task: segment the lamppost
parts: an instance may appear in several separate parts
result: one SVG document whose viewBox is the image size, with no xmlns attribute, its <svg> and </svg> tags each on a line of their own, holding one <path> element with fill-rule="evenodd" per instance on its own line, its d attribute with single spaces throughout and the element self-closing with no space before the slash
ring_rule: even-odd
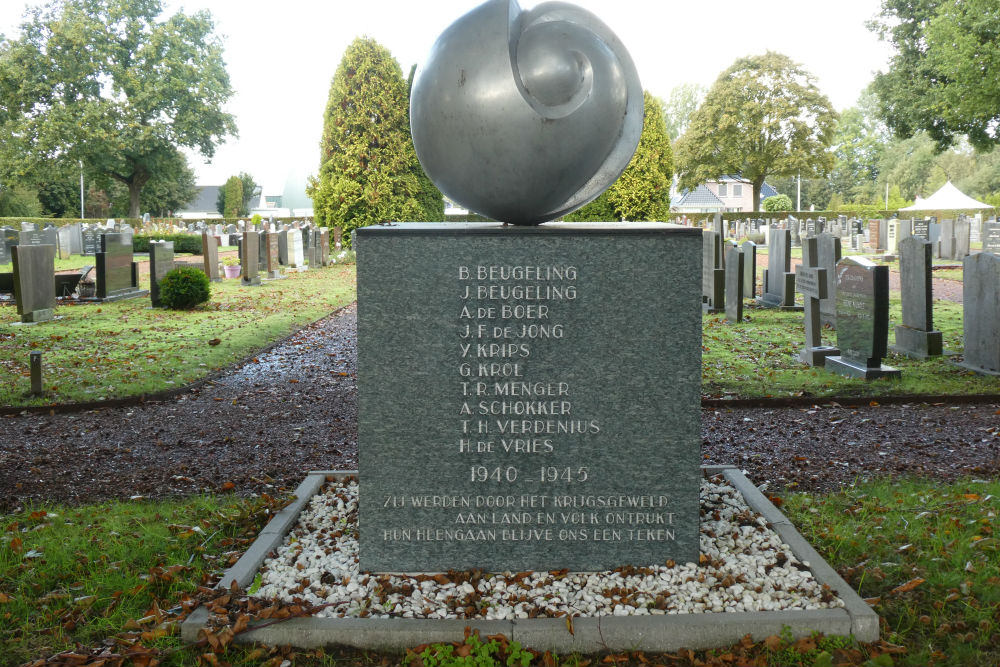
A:
<svg viewBox="0 0 1000 667">
<path fill-rule="evenodd" d="M 82 160 L 78 160 L 79 165 L 80 169 L 80 215 L 81 219 L 85 219 L 84 210 L 84 184 L 83 165 Z"/>
</svg>

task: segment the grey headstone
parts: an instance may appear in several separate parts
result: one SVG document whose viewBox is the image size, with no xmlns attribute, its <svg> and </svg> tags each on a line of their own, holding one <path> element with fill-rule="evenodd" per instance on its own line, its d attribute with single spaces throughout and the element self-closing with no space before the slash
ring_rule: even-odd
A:
<svg viewBox="0 0 1000 667">
<path fill-rule="evenodd" d="M 826 273 L 826 269 L 819 265 L 818 238 L 808 236 L 803 242 L 803 261 L 795 271 L 796 290 L 802 293 L 804 298 L 804 322 L 806 339 L 805 346 L 798 355 L 799 360 L 808 365 L 816 367 L 824 366 L 826 358 L 840 353 L 839 349 L 822 345 L 822 327 L 820 315 L 820 300 L 828 298 Z"/>
<path fill-rule="evenodd" d="M 151 241 L 149 245 L 150 291 L 151 305 L 157 308 L 160 304 L 160 298 L 159 293 L 160 283 L 168 272 L 174 268 L 174 243 L 166 241 Z"/>
<path fill-rule="evenodd" d="M 35 231 L 36 227 L 35 223 L 23 221 L 21 224 L 21 232 Z"/>
<path fill-rule="evenodd" d="M 772 228 L 768 244 L 768 267 L 762 296 L 760 300 L 761 305 L 786 309 L 794 308 L 794 273 L 790 272 L 791 248 L 791 236 L 790 231 Z"/>
<path fill-rule="evenodd" d="M 903 324 L 894 328 L 896 341 L 892 349 L 896 352 L 919 359 L 943 354 L 942 332 L 933 330 L 932 287 L 932 244 L 928 241 L 912 236 L 900 243 L 900 257 L 899 264 L 902 317 Z"/>
<path fill-rule="evenodd" d="M 702 285 L 703 307 L 707 312 L 723 312 L 725 308 L 725 271 L 721 267 L 722 260 L 721 253 L 721 247 L 718 234 L 713 231 L 703 231 L 702 264 Z"/>
<path fill-rule="evenodd" d="M 56 302 L 54 282 L 55 245 L 30 245 L 22 244 L 11 248 L 13 267 L 13 285 L 17 311 L 23 323 L 39 322 L 53 319 Z"/>
<path fill-rule="evenodd" d="M 328 266 L 330 263 L 330 243 L 329 228 L 324 227 L 319 230 L 320 240 L 319 244 L 320 250 L 320 262 L 322 266 Z"/>
<path fill-rule="evenodd" d="M 66 259 L 70 257 L 71 253 L 71 230 L 67 227 L 62 227 L 57 232 L 58 243 L 57 248 L 57 253 L 60 259 Z"/>
<path fill-rule="evenodd" d="M 955 221 L 950 219 L 941 220 L 940 233 L 938 241 L 938 257 L 944 259 L 955 259 Z"/>
<path fill-rule="evenodd" d="M 245 286 L 260 285 L 258 254 L 256 250 L 259 246 L 258 233 L 253 231 L 244 231 L 241 247 L 251 249 L 249 252 L 243 252 L 241 255 L 241 284 Z"/>
<path fill-rule="evenodd" d="M 490 571 L 601 570 L 627 564 L 698 561 L 701 372 L 700 231 L 654 223 L 551 224 L 509 228 L 494 223 L 404 224 L 358 228 L 358 369 L 360 471 L 366 481 L 361 490 L 360 569 L 367 571 L 433 571 L 480 568 Z"/>
<path fill-rule="evenodd" d="M 971 233 L 970 232 L 970 219 L 963 218 L 956 221 L 954 232 L 955 236 L 954 259 L 961 260 L 970 254 Z"/>
<path fill-rule="evenodd" d="M 70 234 L 70 254 L 83 255 L 82 224 L 78 222 L 67 226 Z"/>
<path fill-rule="evenodd" d="M 275 279 L 281 277 L 281 273 L 279 259 L 279 233 L 272 231 L 265 234 L 266 248 L 266 265 L 269 279 Z"/>
<path fill-rule="evenodd" d="M 889 293 L 888 266 L 878 265 L 862 257 L 846 257 L 837 264 L 838 285 L 837 290 L 837 341 L 842 355 L 827 357 L 825 369 L 850 377 L 869 379 L 900 376 L 899 370 L 880 364 L 887 352 Z"/>
<path fill-rule="evenodd" d="M 989 253 L 979 253 L 966 257 L 963 262 L 963 312 L 964 334 L 964 360 L 961 365 L 981 373 L 1000 375 L 1000 256 Z"/>
<path fill-rule="evenodd" d="M 305 264 L 303 241 L 301 230 L 293 229 L 287 232 L 286 238 L 288 258 L 287 256 L 289 266 L 302 268 Z"/>
<path fill-rule="evenodd" d="M 211 282 L 220 282 L 221 278 L 219 272 L 218 241 L 217 237 L 206 232 L 202 233 L 202 250 L 204 270 Z"/>
<path fill-rule="evenodd" d="M 0 236 L 0 265 L 4 265 L 11 262 L 11 255 L 8 244 L 6 243 L 6 239 Z"/>
<path fill-rule="evenodd" d="M 743 297 L 751 299 L 756 298 L 756 254 L 757 246 L 754 242 L 747 240 L 740 246 L 743 254 L 744 269 L 743 288 Z"/>
<path fill-rule="evenodd" d="M 288 266 L 290 265 L 288 242 L 288 236 L 289 232 L 287 229 L 283 229 L 277 232 L 279 258 L 279 262 L 281 265 Z"/>
<path fill-rule="evenodd" d="M 731 322 L 736 323 L 742 322 L 743 314 L 743 303 L 745 272 L 745 263 L 746 259 L 742 251 L 734 245 L 727 244 L 726 251 L 726 264 L 728 268 L 724 273 L 725 279 L 725 305 L 726 319 Z"/>
<path fill-rule="evenodd" d="M 929 229 L 930 221 L 927 219 L 914 219 L 912 222 L 912 235 L 922 239 L 930 241 L 930 236 Z"/>
<path fill-rule="evenodd" d="M 145 296 L 148 292 L 138 289 L 136 267 L 133 261 L 132 246 L 121 243 L 121 235 L 117 233 L 106 233 L 100 236 L 101 244 L 101 251 L 96 254 L 96 295 L 99 300 L 109 300 Z"/>
<path fill-rule="evenodd" d="M 831 234 L 821 233 L 817 237 L 818 265 L 826 270 L 826 297 L 820 299 L 820 319 L 822 324 L 836 328 L 836 305 L 837 277 L 836 266 L 842 257 L 841 239 Z"/>
</svg>

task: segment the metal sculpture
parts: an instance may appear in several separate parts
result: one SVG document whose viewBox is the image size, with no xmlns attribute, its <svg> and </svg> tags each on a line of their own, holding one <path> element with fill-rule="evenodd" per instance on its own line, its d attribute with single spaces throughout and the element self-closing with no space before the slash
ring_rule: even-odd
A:
<svg viewBox="0 0 1000 667">
<path fill-rule="evenodd" d="M 413 140 L 420 163 L 439 189 L 455 202 L 490 218 L 518 225 L 533 225 L 560 217 L 595 199 L 622 174 L 637 147 L 643 123 L 643 94 L 633 62 L 619 39 L 592 13 L 570 4 L 552 1 L 523 12 L 515 0 L 490 0 L 456 20 L 436 41 L 426 62 L 419 69 L 412 88 L 410 117 Z"/>
</svg>

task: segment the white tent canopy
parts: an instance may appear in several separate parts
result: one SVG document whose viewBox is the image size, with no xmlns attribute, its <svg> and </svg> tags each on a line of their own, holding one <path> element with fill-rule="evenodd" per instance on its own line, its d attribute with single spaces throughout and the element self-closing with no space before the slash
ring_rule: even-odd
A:
<svg viewBox="0 0 1000 667">
<path fill-rule="evenodd" d="M 966 195 L 953 185 L 950 180 L 929 198 L 921 200 L 918 196 L 915 205 L 899 209 L 901 211 L 933 210 L 968 209 L 989 209 L 994 207 L 980 202 Z"/>
</svg>

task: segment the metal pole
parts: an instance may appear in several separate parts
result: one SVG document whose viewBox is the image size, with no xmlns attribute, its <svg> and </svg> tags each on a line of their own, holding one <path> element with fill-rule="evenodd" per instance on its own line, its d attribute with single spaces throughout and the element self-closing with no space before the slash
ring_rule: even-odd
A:
<svg viewBox="0 0 1000 667">
<path fill-rule="evenodd" d="M 799 173 L 797 176 L 797 193 L 796 210 L 801 212 L 801 177 Z"/>
<path fill-rule="evenodd" d="M 885 208 L 886 212 L 888 211 L 889 189 L 889 184 L 887 180 L 886 187 Z"/>
<path fill-rule="evenodd" d="M 83 167 L 82 160 L 79 160 L 80 174 L 80 215 L 81 219 L 84 219 L 84 182 Z"/>
</svg>

